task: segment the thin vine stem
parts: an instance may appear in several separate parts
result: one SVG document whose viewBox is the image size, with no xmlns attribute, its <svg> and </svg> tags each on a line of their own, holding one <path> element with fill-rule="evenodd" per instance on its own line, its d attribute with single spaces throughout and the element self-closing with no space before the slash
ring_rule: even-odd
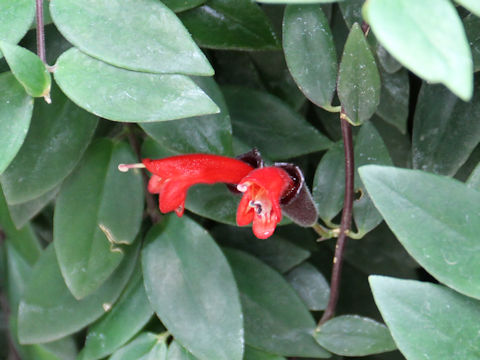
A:
<svg viewBox="0 0 480 360">
<path fill-rule="evenodd" d="M 36 25 L 37 23 L 36 30 L 37 50 L 37 54 L 46 65 L 46 61 L 45 38 L 44 27 L 43 4 L 43 0 L 36 0 Z"/>
<path fill-rule="evenodd" d="M 341 126 L 345 157 L 345 189 L 344 202 L 339 235 L 336 243 L 331 279 L 331 287 L 329 301 L 324 313 L 319 322 L 317 329 L 325 322 L 334 316 L 339 296 L 341 280 L 341 276 L 343 261 L 343 255 L 346 243 L 348 232 L 350 229 L 352 218 L 352 212 L 354 196 L 354 157 L 351 124 L 346 120 L 346 116 L 342 107 L 340 115 Z"/>
</svg>

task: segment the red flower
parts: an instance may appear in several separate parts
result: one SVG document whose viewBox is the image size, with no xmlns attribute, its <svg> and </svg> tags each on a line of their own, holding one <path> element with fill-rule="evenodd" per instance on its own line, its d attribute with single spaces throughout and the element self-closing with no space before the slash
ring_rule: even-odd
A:
<svg viewBox="0 0 480 360">
<path fill-rule="evenodd" d="M 272 235 L 277 225 L 282 220 L 282 211 L 280 207 L 280 200 L 294 185 L 292 180 L 286 171 L 278 167 L 266 167 L 253 170 L 247 176 L 242 179 L 237 187 L 238 190 L 244 193 L 239 205 L 237 212 L 237 225 L 242 226 L 247 225 L 253 221 L 253 231 L 256 237 L 260 239 L 266 239 Z"/>
<path fill-rule="evenodd" d="M 223 156 L 202 154 L 190 154 L 186 155 L 180 155 L 157 160 L 147 159 L 142 160 L 143 164 L 119 165 L 119 170 L 126 171 L 130 168 L 137 167 L 145 167 L 153 174 L 148 183 L 148 192 L 159 194 L 159 208 L 163 214 L 174 210 L 179 217 L 183 215 L 186 196 L 189 188 L 193 185 L 201 183 L 210 184 L 220 182 L 234 184 L 238 184 L 242 178 L 246 176 L 253 168 L 244 162 L 239 160 Z"/>
</svg>

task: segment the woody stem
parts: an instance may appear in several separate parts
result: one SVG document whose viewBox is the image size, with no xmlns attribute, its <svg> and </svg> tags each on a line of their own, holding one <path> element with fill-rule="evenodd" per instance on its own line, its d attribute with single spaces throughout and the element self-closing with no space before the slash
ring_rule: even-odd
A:
<svg viewBox="0 0 480 360">
<path fill-rule="evenodd" d="M 339 297 L 341 278 L 341 274 L 343 262 L 343 255 L 347 238 L 347 234 L 350 228 L 352 219 L 352 213 L 354 194 L 354 159 L 353 144 L 351 126 L 346 119 L 346 115 L 342 107 L 340 115 L 341 126 L 345 157 L 345 187 L 344 202 L 339 235 L 337 241 L 333 261 L 333 265 L 331 279 L 331 287 L 329 301 L 324 313 L 318 324 L 320 326 L 334 316 Z"/>
</svg>

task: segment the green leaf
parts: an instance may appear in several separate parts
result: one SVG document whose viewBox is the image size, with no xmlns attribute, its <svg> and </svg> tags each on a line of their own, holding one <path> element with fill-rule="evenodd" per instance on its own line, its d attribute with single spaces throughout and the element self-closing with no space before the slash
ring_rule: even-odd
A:
<svg viewBox="0 0 480 360">
<path fill-rule="evenodd" d="M 380 77 L 375 60 L 359 24 L 355 23 L 352 27 L 345 46 L 339 70 L 338 85 L 338 96 L 346 114 L 354 125 L 359 125 L 370 118 L 375 112 L 380 102 L 380 92 L 381 84 Z"/>
<path fill-rule="evenodd" d="M 255 0 L 256 2 L 270 4 L 310 4 L 327 3 L 340 2 L 345 0 Z"/>
<path fill-rule="evenodd" d="M 25 139 L 29 127 L 33 109 L 33 101 L 31 97 L 27 95 L 22 87 L 11 73 L 4 73 L 0 75 L 0 145 L 2 149 L 0 153 L 0 174 L 6 169 L 16 155 Z"/>
<path fill-rule="evenodd" d="M 109 309 L 119 296 L 130 276 L 136 263 L 138 246 L 128 252 L 121 264 L 108 280 L 95 292 L 82 300 L 76 300 L 65 285 L 56 258 L 53 246 L 49 246 L 43 253 L 33 269 L 33 274 L 31 278 L 19 307 L 18 326 L 18 335 L 21 343 L 26 344 L 49 342 L 76 332 L 97 319 Z"/>
<path fill-rule="evenodd" d="M 53 85 L 51 93 L 52 104 L 47 104 L 42 100 L 37 100 L 33 113 L 32 122 L 25 140 L 18 154 L 4 173 L 0 177 L 0 179 L 8 204 L 18 204 L 35 199 L 56 187 L 71 172 L 82 156 L 90 141 L 97 124 L 97 118 L 77 107 L 65 97 L 57 87 Z"/>
<path fill-rule="evenodd" d="M 158 343 L 164 344 L 164 338 L 160 335 L 156 335 L 152 333 L 148 332 L 144 332 L 139 335 L 133 340 L 129 343 L 120 349 L 115 352 L 108 360 L 137 360 L 142 359 L 152 351 Z M 157 359 L 160 360 L 165 360 L 163 359 Z"/>
<path fill-rule="evenodd" d="M 456 2 L 474 14 L 478 17 L 480 17 L 480 4 L 478 1 L 474 0 L 455 0 Z"/>
<path fill-rule="evenodd" d="M 202 116 L 174 121 L 151 123 L 144 123 L 140 125 L 147 133 L 151 137 L 173 152 L 180 153 L 211 153 L 225 155 L 232 155 L 232 130 L 228 110 L 224 99 L 219 87 L 212 78 L 199 77 L 192 80 L 219 106 L 221 112 L 217 114 Z"/>
<path fill-rule="evenodd" d="M 473 297 L 480 298 L 480 287 L 478 262 L 480 261 L 480 255 L 473 250 L 477 244 L 480 230 L 479 213 L 480 193 L 453 179 L 419 171 L 376 166 L 368 166 L 360 169 L 360 174 L 375 204 L 394 233 L 413 258 L 438 280 L 460 292 Z"/>
<path fill-rule="evenodd" d="M 354 315 L 344 315 L 332 319 L 323 324 L 315 334 L 315 338 L 323 347 L 336 354 L 346 356 L 363 356 L 391 351 L 397 348 L 386 326 L 371 319 Z"/>
<path fill-rule="evenodd" d="M 125 0 L 120 3 L 107 0 L 87 0 L 79 2 L 74 0 L 56 0 L 50 3 L 51 15 L 55 24 L 65 38 L 84 52 L 94 57 L 121 68 L 154 73 L 175 73 L 211 76 L 214 72 L 205 56 L 193 41 L 190 35 L 173 12 L 160 1 L 144 0 Z"/>
<path fill-rule="evenodd" d="M 370 276 L 370 282 L 376 303 L 399 349 L 407 359 L 457 359 L 472 360 L 477 359 L 480 352 L 477 335 L 480 331 L 480 325 L 477 320 L 480 315 L 480 302 L 461 295 L 445 287 L 433 284 L 409 280 L 403 280 L 378 276 Z"/>
<path fill-rule="evenodd" d="M 163 0 L 162 2 L 172 10 L 176 12 L 179 12 L 194 8 L 205 3 L 208 0 Z"/>
<path fill-rule="evenodd" d="M 0 40 L 6 41 L 10 43 L 17 43 L 21 40 L 28 30 L 34 18 L 35 12 L 35 2 L 31 0 L 0 0 Z"/>
<path fill-rule="evenodd" d="M 480 71 L 480 17 L 474 16 L 472 13 L 463 19 L 466 34 L 471 48 L 473 61 L 474 65 L 474 71 Z"/>
<path fill-rule="evenodd" d="M 318 311 L 323 310 L 326 308 L 329 298 L 330 290 L 329 285 L 322 273 L 319 272 L 314 266 L 307 262 L 306 262 L 292 269 L 286 276 L 286 279 L 297 292 L 300 297 L 305 303 L 309 310 Z"/>
<path fill-rule="evenodd" d="M 420 169 L 445 175 L 454 175 L 471 153 L 480 141 L 480 124 L 477 120 L 480 115 L 480 77 L 475 82 L 475 91 L 474 98 L 468 103 L 463 102 L 443 86 L 423 85 L 420 92 L 415 112 L 412 146 L 414 168 Z"/>
<path fill-rule="evenodd" d="M 229 249 L 225 251 L 234 273 L 241 295 L 242 306 L 244 314 L 245 334 L 245 343 L 253 347 L 274 354 L 289 356 L 324 358 L 329 357 L 329 353 L 316 344 L 312 336 L 315 328 L 315 322 L 305 305 L 295 292 L 279 274 L 255 258 L 241 251 Z"/>
<path fill-rule="evenodd" d="M 51 77 L 45 65 L 39 57 L 25 48 L 16 45 L 12 45 L 4 41 L 0 41 L 0 48 L 13 74 L 16 78 L 23 86 L 28 94 L 34 97 L 44 97 L 47 102 L 50 102 Z"/>
<path fill-rule="evenodd" d="M 195 357 L 190 353 L 176 341 L 173 341 L 170 345 L 168 351 L 167 359 L 170 360 L 197 360 L 197 358 Z"/>
<path fill-rule="evenodd" d="M 453 4 L 448 0 L 427 0 L 411 2 L 406 2 L 402 0 L 368 0 L 363 7 L 363 15 L 380 43 L 403 65 L 426 81 L 433 83 L 442 83 L 463 100 L 468 101 L 471 97 L 473 92 L 472 59 L 469 46 L 461 20 Z"/>
<path fill-rule="evenodd" d="M 300 115 L 294 111 L 279 99 L 267 93 L 240 87 L 222 87 L 232 120 L 233 134 L 251 147 L 257 147 L 264 156 L 273 160 L 282 160 L 326 149 L 331 145 L 330 141 Z"/>
<path fill-rule="evenodd" d="M 268 18 L 262 10 L 253 2 L 249 0 L 209 0 L 207 4 L 191 10 L 179 14 L 180 18 L 200 46 L 208 48 L 219 49 L 252 50 L 273 50 L 279 48 L 279 43 Z"/>
<path fill-rule="evenodd" d="M 377 43 L 376 50 L 376 54 L 378 59 L 381 66 L 387 73 L 392 74 L 396 73 L 398 71 L 402 68 L 402 65 L 384 48 L 381 44 Z"/>
<path fill-rule="evenodd" d="M 280 356 L 270 354 L 259 350 L 249 346 L 245 346 L 245 355 L 244 360 L 285 360 L 285 358 Z"/>
<path fill-rule="evenodd" d="M 365 0 L 347 0 L 349 1 L 340 2 L 339 5 L 343 18 L 345 22 L 349 29 L 353 26 L 356 22 L 360 24 L 363 22 L 362 13 L 361 9 L 363 4 L 364 4 Z"/>
<path fill-rule="evenodd" d="M 204 229 L 186 217 L 169 216 L 162 224 L 154 227 L 149 233 L 142 254 L 143 271 L 146 291 L 152 307 L 175 339 L 201 360 L 221 359 L 240 360 L 243 354 L 243 335 L 242 312 L 238 292 L 233 275 L 224 256 L 216 244 Z"/>
<path fill-rule="evenodd" d="M 470 175 L 467 181 L 467 186 L 477 190 L 480 191 L 480 162 L 475 168 L 473 172 Z"/>
<path fill-rule="evenodd" d="M 130 280 L 122 295 L 112 309 L 89 328 L 84 347 L 79 355 L 78 360 L 92 360 L 102 358 L 110 354 L 124 344 L 138 332 L 146 323 L 151 317 L 153 313 L 145 291 L 140 266 Z"/>
<path fill-rule="evenodd" d="M 381 136 L 387 148 L 395 166 L 406 168 L 411 168 L 411 136 L 409 133 L 403 134 L 396 128 L 379 117 L 374 115 L 374 117 L 370 120 L 375 126 L 375 127 Z"/>
<path fill-rule="evenodd" d="M 54 221 L 54 243 L 58 261 L 62 274 L 69 289 L 77 299 L 81 299 L 95 291 L 111 274 L 118 265 L 123 257 L 122 245 L 132 244 L 140 228 L 143 212 L 143 183 L 140 171 L 123 173 L 118 171 L 118 163 L 134 163 L 137 159 L 127 143 L 115 144 L 109 140 L 102 139 L 91 146 L 75 171 L 64 183 L 56 203 Z"/>
<path fill-rule="evenodd" d="M 328 21 L 321 7 L 317 5 L 291 5 L 286 7 L 283 23 L 283 45 L 286 61 L 289 69 L 298 86 L 307 98 L 319 106 L 330 106 L 336 88 L 337 68 L 337 60 L 335 47 Z"/>
<path fill-rule="evenodd" d="M 88 111 L 110 120 L 129 122 L 146 122 L 170 120 L 194 116 L 216 113 L 219 109 L 202 90 L 195 85 L 188 77 L 181 75 L 141 73 L 118 68 L 93 58 L 74 48 L 61 55 L 57 62 L 57 68 L 55 74 L 55 80 L 70 99 Z"/>
<path fill-rule="evenodd" d="M 397 128 L 402 134 L 406 134 L 409 109 L 409 97 L 410 87 L 408 73 L 405 69 L 394 73 L 390 74 L 385 71 L 381 71 L 382 83 L 380 102 L 376 112 L 383 120 Z"/>
</svg>

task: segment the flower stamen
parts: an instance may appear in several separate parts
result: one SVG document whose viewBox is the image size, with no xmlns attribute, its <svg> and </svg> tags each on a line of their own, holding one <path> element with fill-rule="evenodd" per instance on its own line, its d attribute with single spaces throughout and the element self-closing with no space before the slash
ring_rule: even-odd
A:
<svg viewBox="0 0 480 360">
<path fill-rule="evenodd" d="M 122 172 L 127 172 L 130 170 L 128 169 L 141 168 L 145 168 L 146 166 L 142 163 L 137 163 L 133 164 L 119 164 L 118 166 L 118 170 Z"/>
</svg>

